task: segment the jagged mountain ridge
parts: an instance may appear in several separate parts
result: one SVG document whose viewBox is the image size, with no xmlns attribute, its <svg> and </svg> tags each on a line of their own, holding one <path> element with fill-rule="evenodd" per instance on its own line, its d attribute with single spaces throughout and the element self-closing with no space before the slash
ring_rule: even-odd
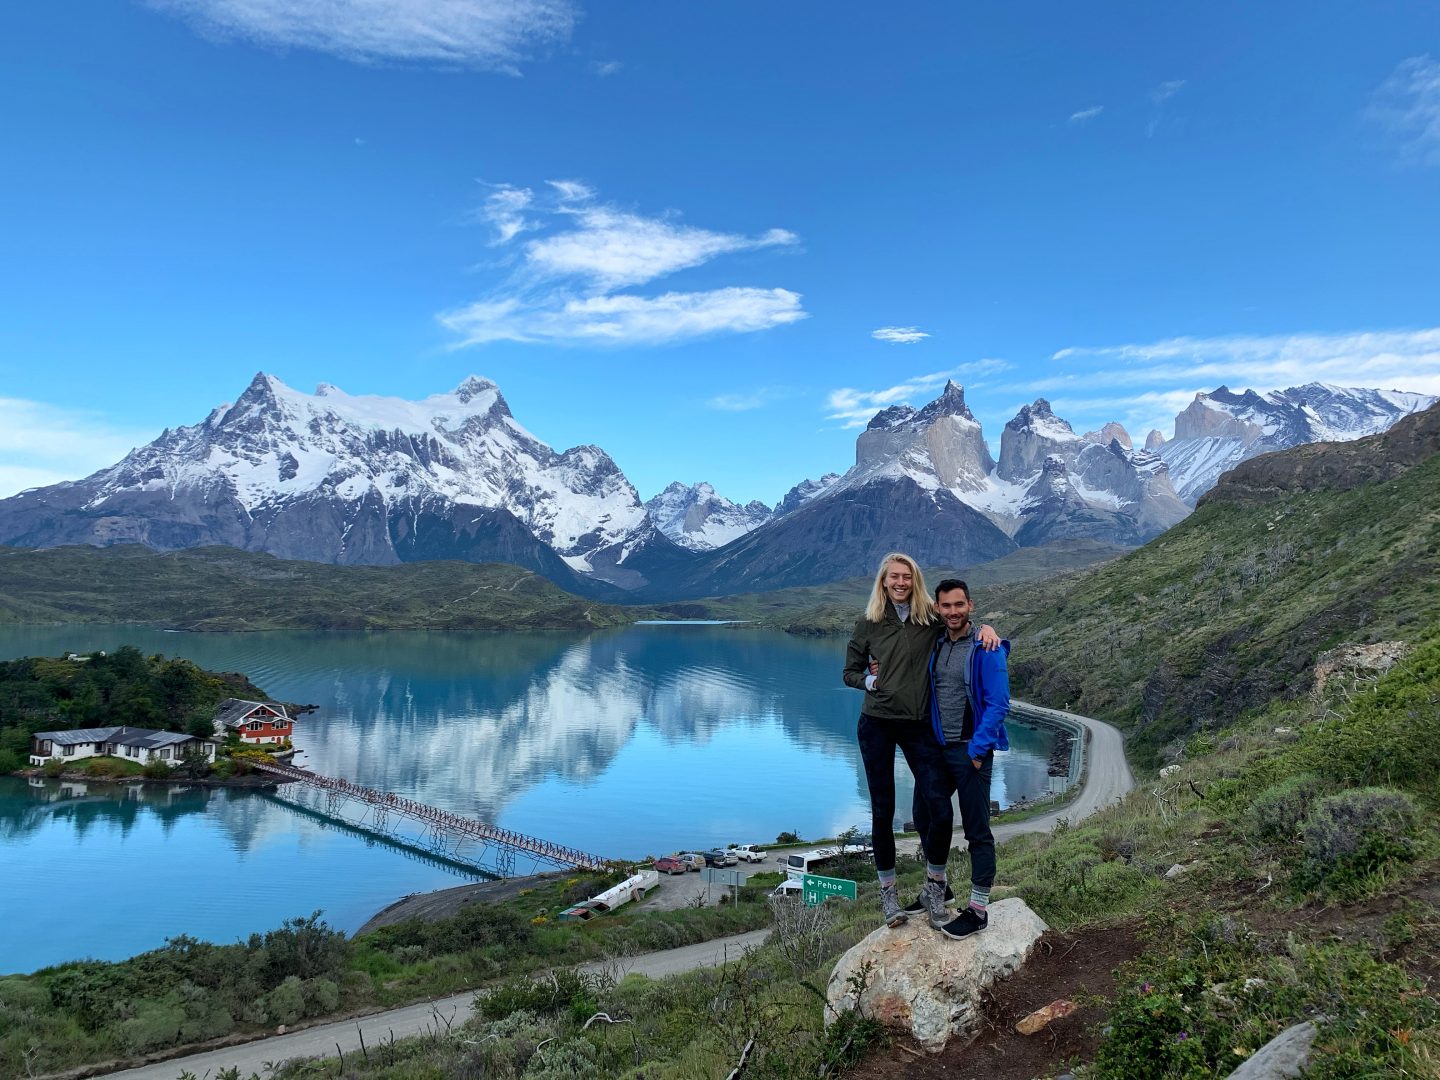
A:
<svg viewBox="0 0 1440 1080">
<path fill-rule="evenodd" d="M 517 424 L 495 383 L 471 376 L 453 391 L 416 402 L 347 394 L 326 383 L 309 396 L 261 373 L 234 403 L 217 408 L 200 424 L 174 429 L 86 479 L 34 490 L 0 502 L 0 532 L 11 545 L 45 547 L 71 543 L 106 544 L 129 541 L 164 550 L 216 543 L 296 559 L 343 564 L 389 564 L 427 559 L 499 560 L 526 566 L 572 590 L 599 581 L 630 589 L 646 582 L 645 564 L 672 561 L 682 553 L 653 526 L 633 487 L 602 449 L 587 444 L 558 453 Z"/>
<path fill-rule="evenodd" d="M 900 547 L 928 564 L 972 564 L 1023 547 L 1072 538 L 1135 545 L 1163 531 L 1190 512 L 1170 484 L 1175 471 L 1154 431 L 1138 451 L 1119 423 L 1080 436 L 1041 399 L 1022 407 L 1001 433 L 999 458 L 992 458 L 978 421 L 953 382 L 922 409 L 899 405 L 879 412 L 857 439 L 854 466 L 793 487 L 772 511 L 757 501 L 741 508 L 707 485 L 672 485 L 646 504 L 604 450 L 588 444 L 557 453 L 518 425 L 495 384 L 473 376 L 451 392 L 416 401 L 348 395 L 328 384 L 307 396 L 262 373 L 234 404 L 219 407 L 200 424 L 174 429 L 93 476 L 0 500 L 0 543 L 31 547 L 138 542 L 163 550 L 219 544 L 296 559 L 347 564 L 381 564 L 441 559 L 502 560 L 528 567 L 570 590 L 599 598 L 671 599 L 830 581 L 870 571 L 881 553 Z M 1211 446 L 1211 460 L 1236 442 L 1347 435 L 1434 398 L 1391 391 L 1351 390 L 1314 384 L 1264 395 L 1220 390 L 1200 397 L 1177 420 L 1177 433 Z"/>
<path fill-rule="evenodd" d="M 657 528 L 674 542 L 691 551 L 707 551 L 720 547 L 761 526 L 772 517 L 772 508 L 757 500 L 742 506 L 717 494 L 712 485 L 704 481 L 688 487 L 679 482 L 674 482 L 643 504 Z"/>
<path fill-rule="evenodd" d="M 1402 417 L 1429 407 L 1438 399 L 1423 394 L 1311 383 L 1261 395 L 1250 389 L 1237 394 L 1223 385 L 1211 393 L 1198 393 L 1189 406 L 1176 416 L 1175 438 L 1161 443 L 1158 450 L 1170 469 L 1177 494 L 1192 507 L 1226 471 L 1247 460 L 1264 454 L 1316 442 L 1344 442 L 1383 432 Z"/>
</svg>

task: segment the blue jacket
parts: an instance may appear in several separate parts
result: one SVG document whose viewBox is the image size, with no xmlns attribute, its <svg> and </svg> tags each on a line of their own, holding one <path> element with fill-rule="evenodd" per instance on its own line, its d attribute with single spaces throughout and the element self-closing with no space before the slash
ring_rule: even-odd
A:
<svg viewBox="0 0 1440 1080">
<path fill-rule="evenodd" d="M 1004 722 L 1010 706 L 1007 662 L 1010 646 L 1009 640 L 1003 640 L 995 651 L 986 651 L 977 643 L 971 654 L 969 696 L 974 722 L 968 749 L 971 759 L 979 759 L 992 750 L 1009 750 L 1008 738 Z M 942 630 L 932 648 L 929 664 L 930 710 L 933 731 L 942 747 L 946 742 L 941 721 L 935 678 L 935 668 L 941 644 L 946 638 L 946 632 Z"/>
</svg>

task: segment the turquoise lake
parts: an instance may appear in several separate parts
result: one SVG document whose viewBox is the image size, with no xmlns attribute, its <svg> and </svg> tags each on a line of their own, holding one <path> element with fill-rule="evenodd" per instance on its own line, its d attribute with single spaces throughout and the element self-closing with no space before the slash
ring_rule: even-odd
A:
<svg viewBox="0 0 1440 1080">
<path fill-rule="evenodd" d="M 670 624 L 579 634 L 325 633 L 190 634 L 101 625 L 0 627 L 0 659 L 135 646 L 147 653 L 184 656 L 209 669 L 243 672 L 275 699 L 319 706 L 298 720 L 295 741 L 307 768 L 601 855 L 628 858 L 735 843 L 771 841 L 783 829 L 816 838 L 869 822 L 854 733 L 860 695 L 840 683 L 844 639 L 812 639 L 730 626 Z M 320 908 L 331 924 L 350 932 L 403 895 L 462 884 L 478 875 L 305 812 L 272 795 L 229 789 L 71 784 L 0 777 L 0 913 L 5 914 L 0 973 L 21 972 L 84 956 L 118 960 L 182 934 L 228 942 Z M 1012 724 L 1010 753 L 997 758 L 993 796 L 1003 805 L 1050 790 L 1048 735 Z M 907 818 L 912 785 L 898 757 L 899 818 Z M 517 873 L 550 868 L 520 858 Z"/>
</svg>

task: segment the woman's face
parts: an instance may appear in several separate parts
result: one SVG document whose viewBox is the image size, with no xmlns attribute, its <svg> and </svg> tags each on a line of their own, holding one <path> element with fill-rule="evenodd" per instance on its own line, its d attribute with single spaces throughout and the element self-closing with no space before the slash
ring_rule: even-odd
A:
<svg viewBox="0 0 1440 1080">
<path fill-rule="evenodd" d="M 909 603 L 913 587 L 913 573 L 907 564 L 897 561 L 892 561 L 887 566 L 883 581 L 885 590 L 891 601 L 896 604 Z"/>
</svg>

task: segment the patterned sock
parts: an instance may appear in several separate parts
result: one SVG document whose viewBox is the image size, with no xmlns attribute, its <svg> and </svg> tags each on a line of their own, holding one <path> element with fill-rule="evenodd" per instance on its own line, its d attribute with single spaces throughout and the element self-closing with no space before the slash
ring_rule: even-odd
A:
<svg viewBox="0 0 1440 1080">
<path fill-rule="evenodd" d="M 947 879 L 947 864 L 930 864 L 926 863 L 927 876 L 929 880 L 941 883 L 946 883 Z"/>
<path fill-rule="evenodd" d="M 893 869 L 887 870 L 877 870 L 877 874 L 879 882 L 882 888 L 888 886 L 895 886 L 897 870 Z"/>
<path fill-rule="evenodd" d="M 987 910 L 989 897 L 991 889 L 987 887 L 983 888 L 972 885 L 969 907 L 979 916 L 988 917 Z"/>
</svg>

